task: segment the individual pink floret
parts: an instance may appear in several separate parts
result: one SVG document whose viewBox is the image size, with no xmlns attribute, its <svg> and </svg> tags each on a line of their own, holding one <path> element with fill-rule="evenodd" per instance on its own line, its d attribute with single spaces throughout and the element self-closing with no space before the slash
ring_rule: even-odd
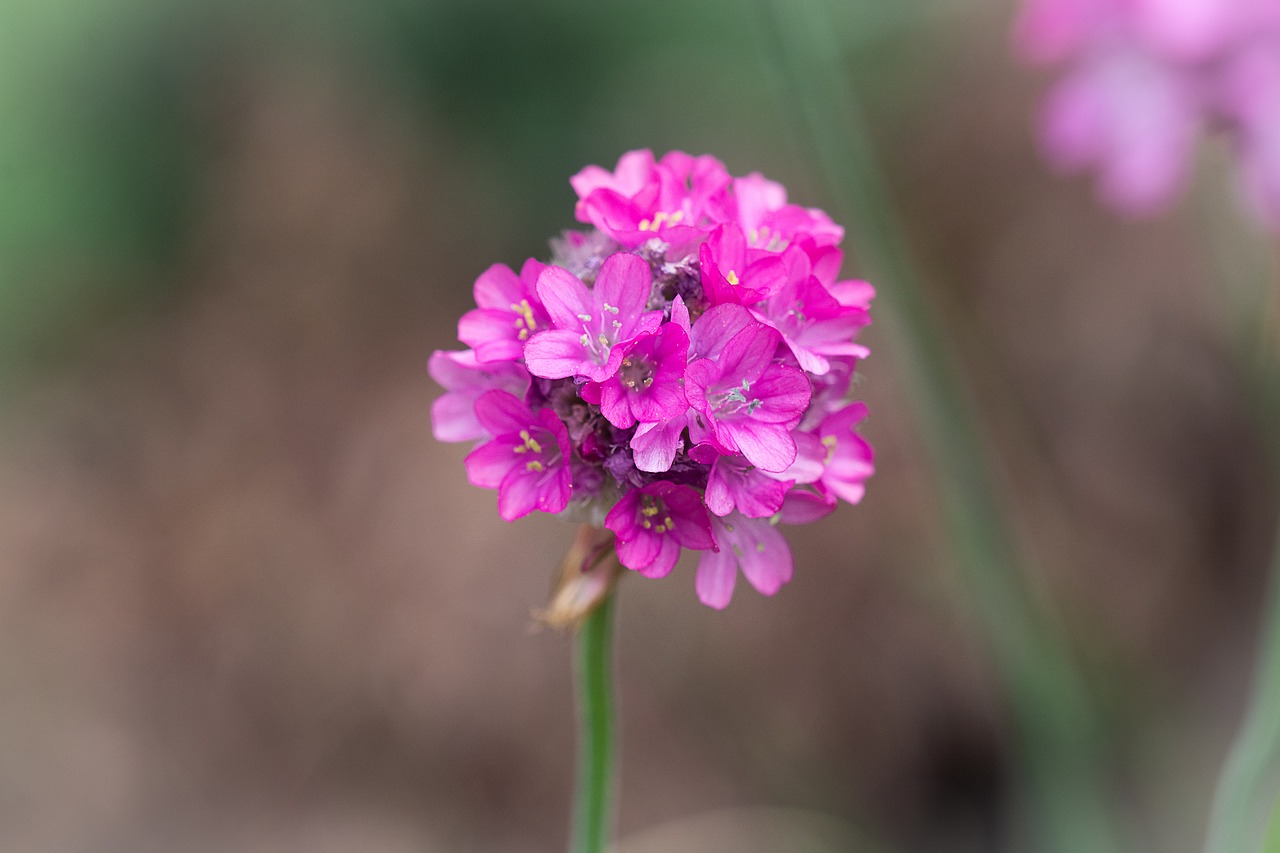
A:
<svg viewBox="0 0 1280 853">
<path fill-rule="evenodd" d="M 664 577 L 674 567 L 682 547 L 698 550 L 714 549 L 717 545 L 712 535 L 710 518 L 698 491 L 688 486 L 664 481 L 658 481 L 629 492 L 609 511 L 604 525 L 615 533 L 618 558 L 623 565 L 649 577 Z"/>
<path fill-rule="evenodd" d="M 484 362 L 520 359 L 525 343 L 533 334 L 550 326 L 549 318 L 536 291 L 536 283 L 545 266 L 533 258 L 524 263 L 519 277 L 505 264 L 495 264 L 481 274 L 474 284 L 474 297 L 479 307 L 464 314 L 458 325 L 458 339 L 475 349 L 477 360 Z"/>
<path fill-rule="evenodd" d="M 628 346 L 616 374 L 599 385 L 598 403 L 605 418 L 616 427 L 627 428 L 639 422 L 651 423 L 672 419 L 683 415 L 689 409 L 683 386 L 690 339 L 677 323 L 665 323 L 653 334 L 640 336 Z"/>
<path fill-rule="evenodd" d="M 676 242 L 692 239 L 706 226 L 710 212 L 724 208 L 719 199 L 731 179 L 722 163 L 713 157 L 692 157 L 682 152 L 672 152 L 655 164 L 651 151 L 644 150 L 624 154 L 613 174 L 591 165 L 570 179 L 580 198 L 574 211 L 579 221 L 588 222 L 629 248 L 655 238 Z"/>
<path fill-rule="evenodd" d="M 786 282 L 786 267 L 777 255 L 749 249 L 745 235 L 740 227 L 733 224 L 717 226 L 700 248 L 701 281 L 704 293 L 712 305 L 731 303 L 746 305 L 752 305 L 776 291 Z"/>
<path fill-rule="evenodd" d="M 551 379 L 579 376 L 599 382 L 615 375 L 625 354 L 625 345 L 641 335 L 654 332 L 663 320 L 661 311 L 644 311 L 651 292 L 652 276 L 649 264 L 633 254 L 615 253 L 604 261 L 593 288 L 589 289 L 579 279 L 560 267 L 549 266 L 542 272 L 537 285 L 538 293 L 549 314 L 554 328 L 533 335 L 525 345 L 523 352 L 527 367 L 533 375 Z"/>
<path fill-rule="evenodd" d="M 498 512 L 504 520 L 512 521 L 536 510 L 555 514 L 565 509 L 571 494 L 570 447 L 567 429 L 551 410 L 543 409 L 535 414 L 524 402 L 503 391 L 490 391 L 480 396 L 475 403 L 476 416 L 494 438 L 471 452 L 464 460 L 469 480 L 474 485 L 485 488 L 498 488 Z"/>
<path fill-rule="evenodd" d="M 823 490 L 829 495 L 829 502 L 834 503 L 837 497 L 855 505 L 861 500 L 865 492 L 865 483 L 874 472 L 874 451 L 870 445 L 855 429 L 866 417 L 868 408 L 862 403 L 856 402 L 826 416 L 817 432 L 825 453 L 823 471 L 819 482 Z"/>
<path fill-rule="evenodd" d="M 773 361 L 781 338 L 777 331 L 761 324 L 754 324 L 733 335 L 716 358 L 702 358 L 689 365 L 686 374 L 686 391 L 691 407 L 701 415 L 718 450 L 725 454 L 741 454 L 752 464 L 766 471 L 781 472 L 795 461 L 796 447 L 789 433 L 798 423 L 810 400 L 811 388 L 809 381 L 799 369 Z"/>
<path fill-rule="evenodd" d="M 431 408 L 433 432 L 437 440 L 448 442 L 468 441 L 483 438 L 489 435 L 475 414 L 475 404 L 478 397 L 489 390 L 503 390 L 522 398 L 529 389 L 530 377 L 524 367 L 514 362 L 479 362 L 473 350 L 461 351 L 437 351 L 429 358 L 428 371 L 433 379 L 446 389 L 446 393 L 435 399 Z"/>
<path fill-rule="evenodd" d="M 844 305 L 812 274 L 807 256 L 797 248 L 791 248 L 784 257 L 789 269 L 783 284 L 753 310 L 754 317 L 778 331 L 803 370 L 816 376 L 824 375 L 830 368 L 828 357 L 841 356 L 865 357 L 868 353 L 867 347 L 852 341 L 857 332 L 870 321 L 868 312 L 859 305 Z"/>
<path fill-rule="evenodd" d="M 704 553 L 699 560 L 695 582 L 697 594 L 702 603 L 716 609 L 724 609 L 731 600 L 739 568 L 752 586 L 763 595 L 772 596 L 793 577 L 792 555 L 784 537 L 768 519 L 752 519 L 735 512 L 723 518 L 712 517 L 712 525 L 719 547 L 718 551 Z"/>
</svg>

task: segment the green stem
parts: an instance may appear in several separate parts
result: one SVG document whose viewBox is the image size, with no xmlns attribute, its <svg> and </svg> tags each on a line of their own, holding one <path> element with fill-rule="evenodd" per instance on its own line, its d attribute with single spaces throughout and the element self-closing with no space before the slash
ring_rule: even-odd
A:
<svg viewBox="0 0 1280 853">
<path fill-rule="evenodd" d="M 1272 568 L 1271 595 L 1265 620 L 1254 690 L 1245 722 L 1225 765 L 1215 798 L 1206 848 L 1207 853 L 1255 853 L 1261 850 L 1267 821 L 1273 808 L 1276 794 L 1277 762 L 1280 758 L 1280 542 L 1277 542 Z"/>
<path fill-rule="evenodd" d="M 781 42 L 779 51 L 790 96 L 785 102 L 796 105 L 836 201 L 837 212 L 854 226 L 850 237 L 878 283 L 888 346 L 904 374 L 904 385 L 930 458 L 939 473 L 947 524 L 956 561 L 1009 692 L 1014 717 L 1023 742 L 1029 792 L 1040 819 L 1044 848 L 1070 853 L 1103 853 L 1120 849 L 1107 802 L 1097 715 L 1067 646 L 1046 609 L 1033 598 L 1012 547 L 1000 503 L 988 475 L 989 454 L 965 387 L 912 261 L 855 94 L 850 90 L 832 26 L 814 0 L 775 0 L 768 7 Z"/>
<path fill-rule="evenodd" d="M 579 744 L 571 853 L 603 853 L 607 850 L 612 821 L 615 754 L 615 716 L 611 663 L 613 594 L 610 593 L 589 613 L 577 634 L 575 675 L 577 696 Z"/>
</svg>

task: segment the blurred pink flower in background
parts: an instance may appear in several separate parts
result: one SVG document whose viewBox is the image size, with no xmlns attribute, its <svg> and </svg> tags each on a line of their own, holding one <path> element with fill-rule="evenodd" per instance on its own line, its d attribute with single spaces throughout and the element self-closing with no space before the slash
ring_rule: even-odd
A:
<svg viewBox="0 0 1280 853">
<path fill-rule="evenodd" d="M 1280 3 L 1275 0 L 1026 0 L 1013 31 L 1017 49 L 1030 62 L 1061 67 L 1061 75 L 1043 100 L 1039 119 L 1041 144 L 1052 165 L 1068 173 L 1097 172 L 1099 195 L 1110 205 L 1126 214 L 1145 215 L 1166 208 L 1178 196 L 1188 179 L 1196 143 L 1203 132 L 1223 132 L 1235 156 L 1241 193 L 1250 212 L 1268 228 L 1280 229 Z"/>
</svg>

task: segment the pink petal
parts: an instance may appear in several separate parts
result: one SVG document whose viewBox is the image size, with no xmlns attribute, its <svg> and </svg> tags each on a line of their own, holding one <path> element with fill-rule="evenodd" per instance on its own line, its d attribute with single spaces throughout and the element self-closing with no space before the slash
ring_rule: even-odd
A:
<svg viewBox="0 0 1280 853">
<path fill-rule="evenodd" d="M 785 539 L 780 532 L 765 520 L 743 520 L 738 523 L 737 529 L 742 535 L 742 547 L 739 561 L 745 577 L 762 595 L 773 596 L 784 584 L 790 581 L 793 575 L 792 555 Z"/>
<path fill-rule="evenodd" d="M 458 339 L 475 348 L 477 360 L 483 362 L 518 360 L 523 352 L 523 343 L 517 339 L 511 312 L 489 308 L 478 308 L 467 312 L 460 319 L 458 325 Z"/>
<path fill-rule="evenodd" d="M 584 361 L 586 356 L 581 340 L 581 333 L 560 329 L 555 329 L 537 333 L 528 340 L 524 347 L 524 358 L 529 371 L 536 376 L 553 379 L 564 378 L 580 374 L 587 375 Z"/>
<path fill-rule="evenodd" d="M 625 328 L 644 311 L 652 289 L 652 272 L 648 263 L 636 255 L 620 252 L 612 255 L 605 260 L 596 279 L 594 291 L 594 301 L 597 308 L 605 306 L 615 309 L 614 316 Z"/>
<path fill-rule="evenodd" d="M 493 390 L 484 393 L 477 398 L 475 408 L 477 418 L 486 429 L 495 435 L 513 434 L 526 429 L 534 422 L 534 415 L 525 403 L 505 391 Z"/>
<path fill-rule="evenodd" d="M 542 272 L 537 281 L 537 293 L 553 323 L 558 329 L 582 329 L 582 322 L 579 315 L 590 314 L 593 309 L 591 292 L 587 288 L 576 276 L 564 269 L 556 266 L 547 266 Z"/>
<path fill-rule="evenodd" d="M 641 423 L 638 427 L 630 442 L 634 463 L 639 470 L 652 473 L 660 473 L 669 470 L 682 443 L 681 435 L 686 423 L 686 417 L 682 416 L 665 422 Z"/>
<path fill-rule="evenodd" d="M 699 600 L 704 604 L 718 610 L 722 610 L 730 603 L 736 582 L 737 572 L 737 562 L 730 547 L 725 546 L 719 552 L 707 551 L 702 554 L 697 567 L 695 586 Z"/>
<path fill-rule="evenodd" d="M 504 264 L 494 264 L 482 273 L 476 280 L 473 290 L 476 303 L 480 308 L 508 310 L 510 305 L 519 302 L 523 297 L 523 290 L 520 279 L 512 269 Z"/>
<path fill-rule="evenodd" d="M 512 443 L 508 441 L 491 441 L 477 447 L 463 460 L 469 481 L 474 485 L 484 488 L 498 488 L 515 464 L 515 456 Z"/>
<path fill-rule="evenodd" d="M 778 424 L 766 424 L 751 420 L 719 422 L 715 427 L 718 437 L 724 432 L 747 460 L 757 467 L 768 472 L 783 472 L 795 461 L 797 454 L 796 446 L 788 428 Z"/>
</svg>

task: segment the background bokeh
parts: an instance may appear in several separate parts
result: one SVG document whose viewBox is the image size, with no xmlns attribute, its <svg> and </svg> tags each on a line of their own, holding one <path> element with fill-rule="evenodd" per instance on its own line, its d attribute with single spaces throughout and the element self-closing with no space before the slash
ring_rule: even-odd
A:
<svg viewBox="0 0 1280 853">
<path fill-rule="evenodd" d="M 546 851 L 564 846 L 573 754 L 569 638 L 532 626 L 573 529 L 552 519 L 498 520 L 492 493 L 469 487 L 460 462 L 469 448 L 431 439 L 426 356 L 451 347 L 476 275 L 492 263 L 547 256 L 546 239 L 573 225 L 569 174 L 637 147 L 715 153 L 737 174 L 761 170 L 806 205 L 834 207 L 779 73 L 769 15 L 735 0 L 517 4 L 395 0 L 194 4 L 137 0 L 0 0 L 0 849 L 19 851 Z M 1235 344 L 1242 306 L 1276 267 L 1263 239 L 1236 217 L 1215 149 L 1180 209 L 1149 221 L 1123 222 L 1095 203 L 1087 182 L 1055 179 L 1033 150 L 1031 118 L 1043 79 L 1008 56 L 1009 2 L 829 2 L 825 7 L 937 316 L 984 425 L 998 485 L 1038 598 L 1061 628 L 1102 711 L 1106 773 L 1133 850 L 1198 851 L 1216 774 L 1245 702 L 1278 497 Z M 1008 698 L 941 532 L 935 473 L 926 464 L 884 323 L 869 328 L 859 387 L 879 468 L 862 505 L 790 534 L 797 578 L 771 601 L 743 587 L 723 614 L 697 604 L 690 564 L 660 583 L 629 577 L 621 589 L 618 669 L 623 718 L 620 832 L 638 850 L 1016 850 L 1028 817 Z"/>
</svg>

